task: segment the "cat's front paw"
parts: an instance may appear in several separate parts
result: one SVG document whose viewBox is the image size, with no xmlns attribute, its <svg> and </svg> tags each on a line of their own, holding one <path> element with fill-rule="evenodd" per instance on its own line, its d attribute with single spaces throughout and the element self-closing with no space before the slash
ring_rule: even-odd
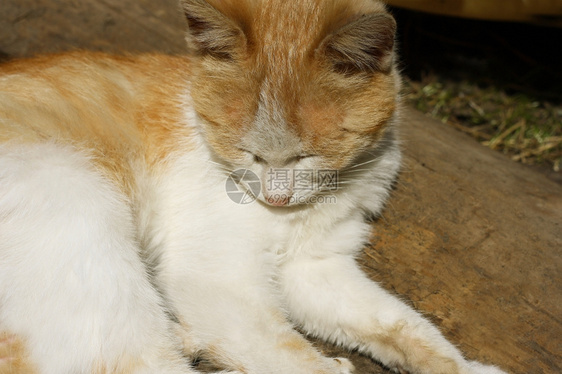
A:
<svg viewBox="0 0 562 374">
<path fill-rule="evenodd" d="M 486 365 L 480 363 L 476 361 L 470 361 L 472 362 L 468 362 L 467 367 L 466 374 L 507 374 L 506 372 L 494 366 Z"/>
<path fill-rule="evenodd" d="M 333 358 L 333 360 L 338 368 L 339 369 L 339 373 L 337 374 L 350 374 L 354 373 L 355 368 L 351 361 L 345 358 L 337 357 L 338 358 Z"/>
</svg>

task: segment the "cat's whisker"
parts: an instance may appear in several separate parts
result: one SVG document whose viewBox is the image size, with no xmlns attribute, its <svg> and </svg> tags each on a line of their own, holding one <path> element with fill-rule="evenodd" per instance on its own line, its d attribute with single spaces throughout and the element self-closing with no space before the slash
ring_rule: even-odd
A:
<svg viewBox="0 0 562 374">
<path fill-rule="evenodd" d="M 213 165 L 216 169 L 217 170 L 223 171 L 227 173 L 231 173 L 235 171 L 234 169 L 227 166 L 223 164 L 212 160 L 208 160 L 207 162 Z"/>
<path fill-rule="evenodd" d="M 340 176 L 351 175 L 356 175 L 363 172 L 369 172 L 373 170 L 370 168 L 357 168 L 359 169 L 344 170 L 340 171 L 339 174 Z"/>
<path fill-rule="evenodd" d="M 344 170 L 348 170 L 353 169 L 366 165 L 377 162 L 380 160 L 380 157 L 376 157 L 375 155 L 375 158 L 370 159 L 366 161 L 356 164 L 350 166 L 344 169 Z"/>
</svg>

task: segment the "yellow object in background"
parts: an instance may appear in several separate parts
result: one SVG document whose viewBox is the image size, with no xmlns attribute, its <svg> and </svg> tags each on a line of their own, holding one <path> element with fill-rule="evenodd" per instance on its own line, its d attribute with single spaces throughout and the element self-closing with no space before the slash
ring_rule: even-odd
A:
<svg viewBox="0 0 562 374">
<path fill-rule="evenodd" d="M 385 0 L 389 5 L 431 13 L 469 18 L 504 21 L 515 21 L 537 23 L 549 26 L 553 26 L 562 27 L 562 0 Z"/>
</svg>

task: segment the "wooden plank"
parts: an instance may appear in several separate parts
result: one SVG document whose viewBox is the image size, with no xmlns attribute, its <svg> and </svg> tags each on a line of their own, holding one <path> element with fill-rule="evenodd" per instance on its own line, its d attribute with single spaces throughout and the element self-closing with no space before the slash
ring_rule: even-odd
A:
<svg viewBox="0 0 562 374">
<path fill-rule="evenodd" d="M 562 373 L 562 278 L 562 187 L 533 171 L 481 146 L 469 137 L 413 111 L 407 111 L 402 129 L 405 152 L 404 169 L 384 215 L 375 222 L 372 245 L 367 248 L 361 262 L 369 276 L 400 295 L 429 317 L 471 358 L 498 364 L 516 374 Z M 3 0 L 0 4 L 0 50 L 13 57 L 78 48 L 113 51 L 160 51 L 179 54 L 184 50 L 183 33 L 184 22 L 174 0 L 153 1 L 149 0 L 93 0 L 52 2 L 44 0 Z M 388 373 L 385 369 L 357 354 L 344 353 L 329 345 L 321 345 L 326 352 L 351 357 L 361 374 Z"/>
<path fill-rule="evenodd" d="M 562 26 L 562 1 L 558 0 L 536 0 L 532 1 L 520 0 L 506 0 L 502 1 L 488 0 L 384 0 L 388 4 L 408 9 L 444 15 L 488 20 L 511 21 L 521 21 L 554 26 Z"/>
<path fill-rule="evenodd" d="M 116 1 L 108 0 L 90 1 L 63 0 L 54 2 L 47 0 L 1 0 L 0 5 L 0 51 L 9 56 L 26 56 L 34 54 L 56 52 L 80 48 L 115 52 L 123 50 L 143 52 L 157 50 L 169 53 L 180 53 L 185 51 L 185 45 L 182 34 L 185 23 L 176 0 L 155 1 L 147 0 L 122 0 Z"/>
<path fill-rule="evenodd" d="M 480 145 L 471 138 L 439 122 L 427 118 L 412 110 L 407 113 L 402 131 L 405 144 L 405 165 L 396 190 L 383 217 L 376 222 L 372 246 L 366 249 L 363 260 L 372 277 L 398 293 L 407 297 L 417 309 L 426 312 L 469 357 L 499 364 L 514 373 L 561 373 L 562 367 L 562 186 L 529 168 L 511 161 L 502 155 Z"/>
</svg>

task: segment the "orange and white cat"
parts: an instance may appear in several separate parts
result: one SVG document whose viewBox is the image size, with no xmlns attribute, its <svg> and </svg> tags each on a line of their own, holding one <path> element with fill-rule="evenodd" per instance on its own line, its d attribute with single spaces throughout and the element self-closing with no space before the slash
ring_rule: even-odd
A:
<svg viewBox="0 0 562 374">
<path fill-rule="evenodd" d="M 76 53 L 9 62 L 0 67 L 0 332 L 0 373 L 74 374 L 195 373 L 185 358 L 205 353 L 232 372 L 254 374 L 342 374 L 354 371 L 348 360 L 324 357 L 292 327 L 298 326 L 306 333 L 366 354 L 399 372 L 483 374 L 502 373 L 500 369 L 469 361 L 430 324 L 417 313 L 367 278 L 353 260 L 369 237 L 370 226 L 363 218 L 380 213 L 401 163 L 394 130 L 400 115 L 400 80 L 393 62 L 395 23 L 382 4 L 371 0 L 182 0 L 188 23 L 189 57 L 156 55 L 112 56 L 96 53 Z M 228 182 L 241 190 L 227 193 Z M 240 195 L 258 200 L 236 200 Z"/>
</svg>

